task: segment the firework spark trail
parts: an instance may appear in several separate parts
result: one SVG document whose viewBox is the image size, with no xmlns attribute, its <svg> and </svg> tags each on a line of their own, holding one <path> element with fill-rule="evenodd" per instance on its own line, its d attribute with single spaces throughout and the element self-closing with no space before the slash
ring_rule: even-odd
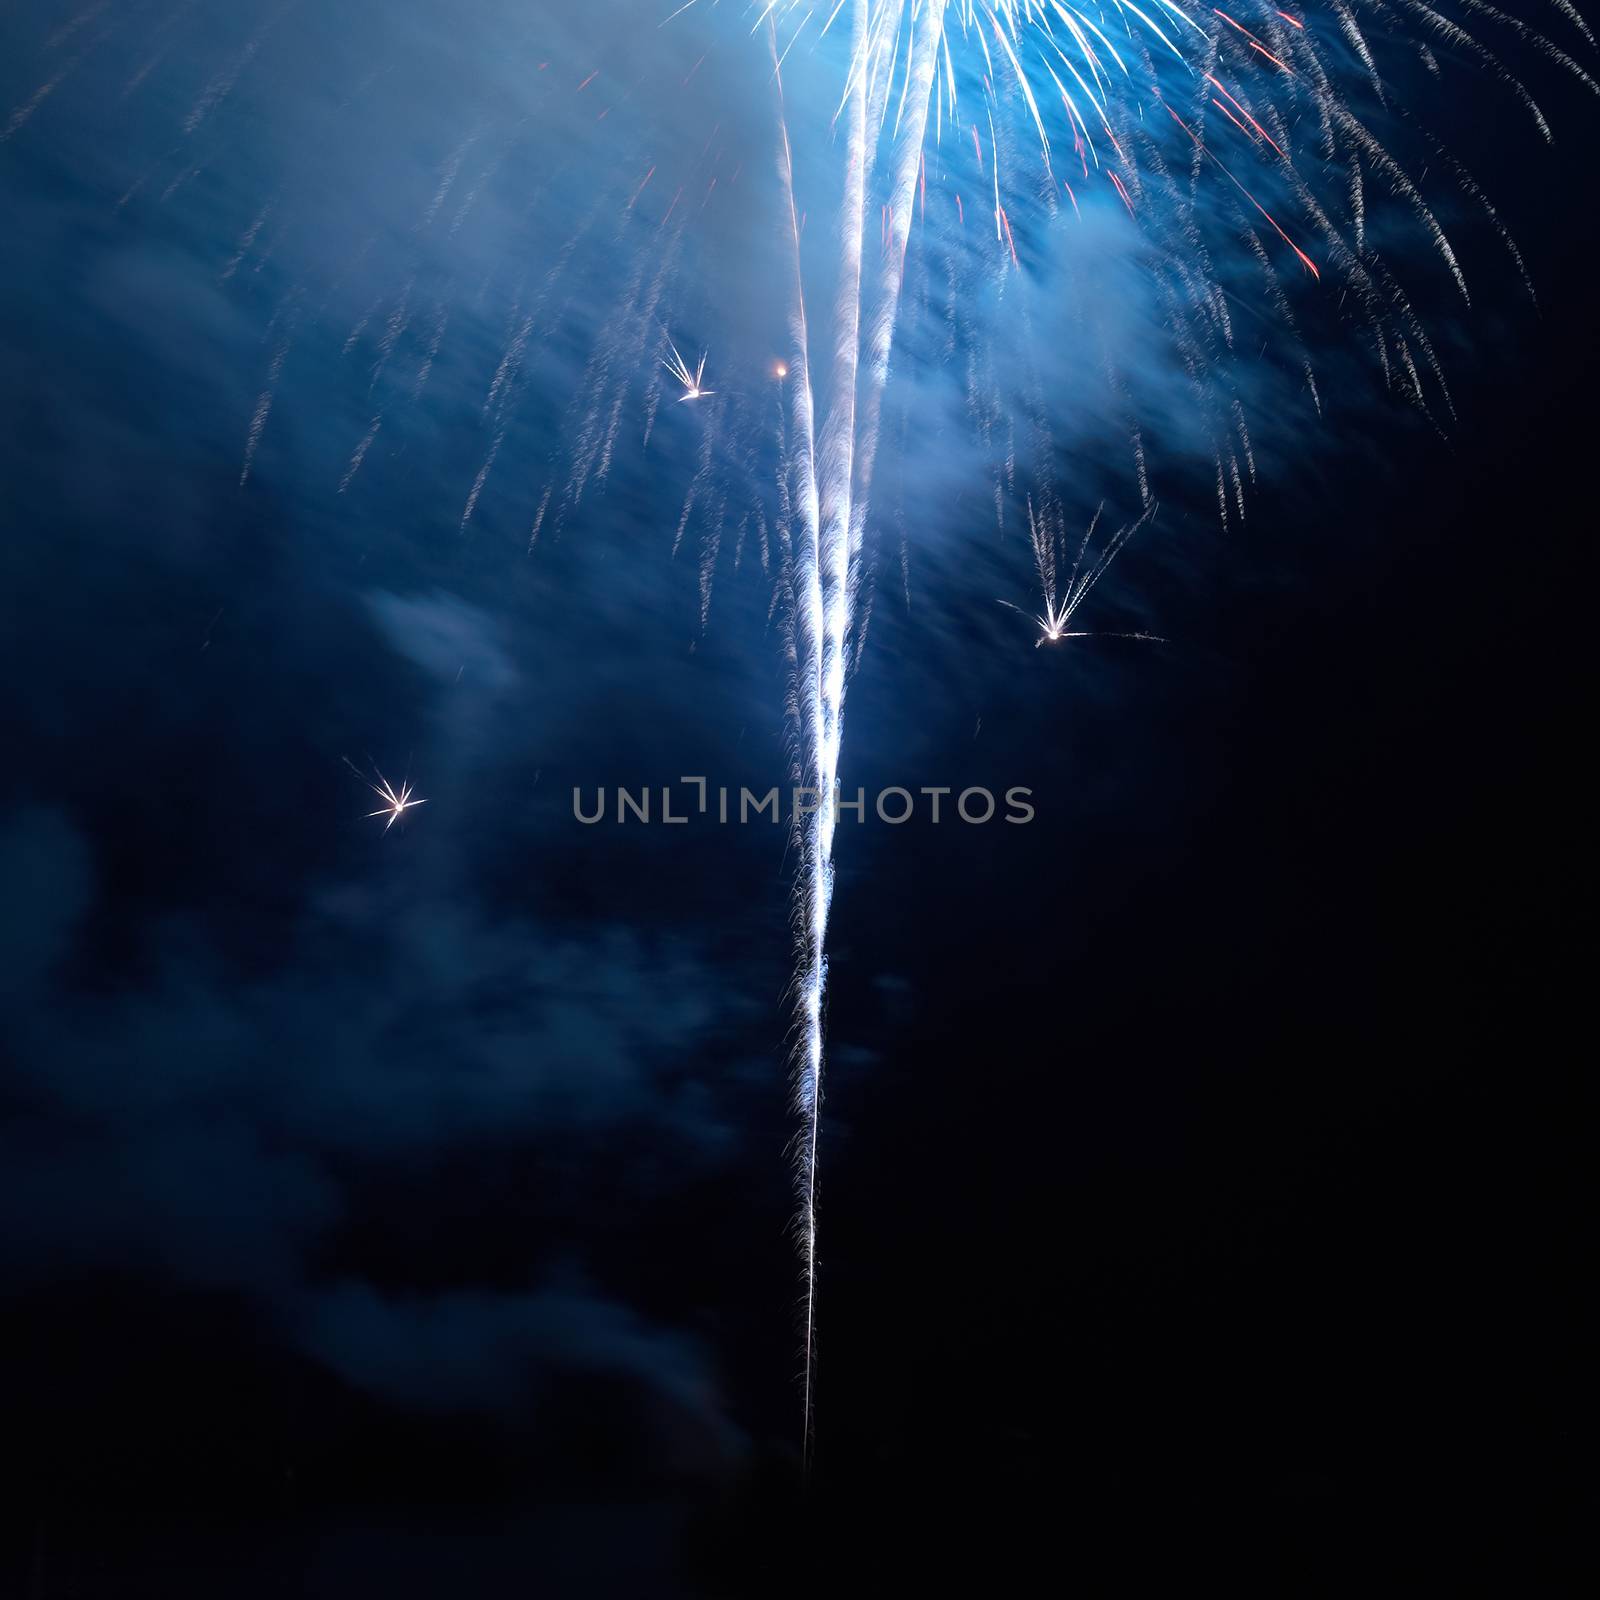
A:
<svg viewBox="0 0 1600 1600">
<path fill-rule="evenodd" d="M 468 494 L 458 530 L 464 532 L 470 524 L 512 424 L 514 410 L 529 377 L 526 358 L 531 339 L 542 325 L 559 326 L 578 289 L 572 284 L 559 308 L 546 319 L 544 310 L 558 285 L 563 282 L 580 241 L 585 238 L 602 214 L 598 203 L 564 244 L 525 311 L 521 303 L 522 284 L 514 297 L 507 326 L 508 342 L 497 365 L 481 410 L 482 418 L 495 426 L 490 444 Z M 595 455 L 588 430 L 580 434 L 575 459 L 583 465 L 568 483 L 567 501 L 575 504 Z M 590 369 L 607 358 L 604 351 L 591 358 Z"/>
<path fill-rule="evenodd" d="M 879 435 L 882 396 L 886 387 L 893 336 L 897 318 L 916 189 L 921 168 L 928 113 L 943 40 L 945 0 L 924 0 L 906 73 L 906 93 L 902 97 L 906 122 L 899 138 L 889 203 L 890 233 L 883 262 L 882 281 L 867 340 L 867 387 L 862 399 L 862 418 L 859 430 L 851 536 L 853 552 L 861 549 Z"/>
<path fill-rule="evenodd" d="M 438 302 L 428 342 L 410 391 L 410 397 L 413 402 L 419 399 L 429 380 L 441 346 L 449 319 L 449 304 L 442 297 Z"/>
<path fill-rule="evenodd" d="M 648 339 L 650 328 L 656 324 L 658 308 L 674 269 L 682 235 L 681 226 L 661 252 L 660 262 L 641 304 L 635 296 L 627 311 L 634 319 L 631 329 L 623 318 L 618 320 L 622 339 L 629 341 L 626 347 L 619 343 L 616 359 L 623 363 L 625 349 L 637 347 Z M 620 429 L 623 406 L 629 392 L 630 379 L 626 377 L 616 386 L 595 477 L 602 484 L 608 477 L 616 441 Z M 661 392 L 660 374 L 664 367 L 658 366 L 651 371 L 647 384 L 645 443 L 652 427 Z M 702 375 L 706 358 L 702 356 L 699 369 Z"/>
<path fill-rule="evenodd" d="M 210 79 L 182 122 L 182 132 L 186 138 L 194 134 L 231 94 L 241 75 L 256 57 L 266 36 L 290 9 L 293 0 L 288 0 L 263 21 L 236 56 Z"/>
<path fill-rule="evenodd" d="M 797 740 L 798 775 L 814 776 L 818 768 L 822 725 L 821 664 L 824 607 L 820 555 L 820 506 L 816 474 L 815 407 L 810 375 L 809 336 L 801 259 L 801 226 L 795 202 L 793 162 L 783 99 L 781 63 L 769 14 L 769 36 L 778 109 L 779 173 L 787 213 L 794 268 L 787 383 L 791 409 L 790 436 L 780 488 L 790 552 L 784 564 L 790 581 L 793 677 L 790 695 Z M 805 1282 L 804 1385 L 804 1453 L 810 1454 L 816 1272 L 816 1140 L 822 1061 L 823 950 L 816 908 L 825 892 L 824 867 L 816 857 L 818 838 L 796 818 L 794 824 L 800 856 L 795 905 L 796 935 L 801 955 L 794 986 L 800 1034 L 794 1096 L 803 1124 L 795 1146 L 800 1207 L 799 1242 Z M 791 529 L 792 513 L 798 513 L 799 528 Z"/>
<path fill-rule="evenodd" d="M 232 278 L 242 264 L 253 247 L 263 227 L 272 213 L 274 201 L 270 199 L 258 212 L 250 225 L 238 240 L 235 252 L 220 275 L 220 281 L 226 282 Z"/>
<path fill-rule="evenodd" d="M 813 454 L 814 415 L 791 156 L 785 123 L 780 170 L 789 211 L 795 259 L 795 300 L 791 317 L 796 453 L 791 465 L 799 480 L 800 548 L 794 564 L 795 683 L 792 692 L 798 725 L 798 766 L 813 808 L 795 817 L 800 847 L 797 905 L 799 958 L 795 989 L 800 1035 L 794 1094 L 802 1126 L 795 1147 L 800 1211 L 798 1226 L 804 1283 L 803 1409 L 807 1460 L 812 1440 L 817 1274 L 817 1182 L 823 1066 L 822 1010 L 826 987 L 826 934 L 832 895 L 837 776 L 858 553 L 918 171 L 942 27 L 943 0 L 925 0 L 915 39 L 906 46 L 905 80 L 895 121 L 907 120 L 896 147 L 890 234 L 882 284 L 868 334 L 865 386 L 862 382 L 862 265 L 869 178 L 879 125 L 886 115 L 899 47 L 901 5 L 883 6 L 873 18 L 868 0 L 853 0 L 850 15 L 850 71 L 840 113 L 845 120 L 844 191 L 841 205 L 839 274 L 832 315 L 832 369 L 822 429 Z M 772 39 L 781 118 L 781 62 Z"/>
<path fill-rule="evenodd" d="M 0 130 L 0 144 L 6 143 L 23 128 L 39 108 L 70 74 L 79 62 L 75 57 L 39 86 L 29 98 L 14 109 L 6 123 Z"/>
<path fill-rule="evenodd" d="M 382 426 L 382 413 L 380 412 L 371 419 L 368 429 L 356 446 L 338 486 L 337 492 L 342 495 L 349 490 Z"/>
<path fill-rule="evenodd" d="M 847 116 L 844 195 L 840 223 L 840 268 L 833 317 L 833 362 L 829 394 L 818 450 L 818 484 L 820 503 L 819 562 L 823 599 L 823 628 L 821 644 L 822 720 L 814 770 L 819 796 L 830 796 L 836 775 L 844 678 L 844 636 L 847 626 L 851 493 L 853 488 L 858 364 L 860 349 L 860 302 L 868 156 L 868 0 L 852 0 L 851 74 L 844 110 Z M 819 807 L 819 841 L 824 869 L 829 869 L 833 828 L 830 805 Z M 825 929 L 832 870 L 825 870 L 822 895 L 813 903 L 813 926 L 818 939 Z"/>
<path fill-rule="evenodd" d="M 281 376 L 290 346 L 290 338 L 286 335 L 279 342 L 269 363 L 265 385 L 258 399 L 247 434 L 246 444 L 239 482 L 241 488 L 248 482 L 260 442 L 273 406 L 276 388 Z"/>
<path fill-rule="evenodd" d="M 796 601 L 799 642 L 795 699 L 800 712 L 800 766 L 813 808 L 794 822 L 801 835 L 799 913 L 800 968 L 796 985 L 802 1035 L 794 1098 L 803 1125 L 796 1145 L 800 1245 L 804 1275 L 803 1411 L 807 1460 L 811 1444 L 816 1289 L 817 1161 L 823 1070 L 822 1006 L 826 982 L 826 930 L 833 883 L 831 851 L 836 814 L 833 805 L 840 733 L 849 601 L 850 498 L 854 468 L 854 430 L 868 143 L 867 0 L 852 0 L 850 74 L 842 111 L 846 118 L 845 186 L 840 219 L 840 268 L 833 315 L 833 361 L 828 402 L 812 468 L 813 481 L 802 490 L 808 514 L 796 573 L 803 590 Z M 809 374 L 809 359 L 802 347 L 796 372 Z M 811 502 L 817 507 L 815 524 L 810 522 Z"/>
</svg>

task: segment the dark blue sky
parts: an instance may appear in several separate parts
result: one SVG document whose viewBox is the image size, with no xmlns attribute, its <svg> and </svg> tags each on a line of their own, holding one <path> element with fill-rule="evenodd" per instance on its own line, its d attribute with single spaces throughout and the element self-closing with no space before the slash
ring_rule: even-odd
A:
<svg viewBox="0 0 1600 1600">
<path fill-rule="evenodd" d="M 1545 83 L 1554 156 L 1464 71 L 1417 103 L 1492 192 L 1540 291 L 1531 307 L 1495 235 L 1444 190 L 1476 299 L 1471 311 L 1397 225 L 1393 248 L 1436 335 L 1460 411 L 1447 439 L 1379 387 L 1336 306 L 1296 301 L 1324 383 L 1321 420 L 1275 347 L 1244 386 L 1263 472 L 1244 521 L 1218 524 L 1204 454 L 1137 247 L 1113 205 L 1020 233 L 1024 272 L 915 279 L 875 505 L 871 626 L 846 713 L 846 785 L 1031 787 L 1029 827 L 841 826 L 832 949 L 817 1500 L 791 1504 L 798 1413 L 786 1093 L 789 870 L 782 828 L 578 826 L 571 792 L 699 775 L 763 791 L 787 776 L 771 366 L 785 338 L 770 99 L 733 12 L 658 29 L 631 6 L 26 5 L 1 23 L 0 668 L 9 687 L 0 785 L 2 1287 L 19 1346 L 2 1401 L 29 1477 L 0 1564 L 44 1594 L 347 1593 L 359 1573 L 396 1593 L 493 1592 L 532 1566 L 600 1592 L 783 1592 L 796 1517 L 813 1516 L 825 1551 L 954 1504 L 985 1547 L 1075 1505 L 1087 1524 L 1200 1530 L 1271 1574 L 1342 1527 L 1430 1529 L 1466 1552 L 1459 1507 L 1492 1469 L 1479 1429 L 1542 1409 L 1518 1376 L 1485 1386 L 1505 1297 L 1539 1317 L 1549 1216 L 1508 1173 L 1526 1155 L 1572 969 L 1565 929 L 1582 858 L 1570 768 L 1580 715 L 1593 185 L 1581 170 L 1595 107 L 1579 88 Z M 1034 604 L 1023 499 L 1054 483 L 1073 519 L 1134 508 L 1128 436 L 1084 331 L 1103 339 L 1144 427 L 1162 512 L 1099 590 L 1091 627 L 1152 629 L 1168 640 L 1047 651 L 998 599 Z M 710 355 L 715 403 L 650 403 L 660 327 Z M 429 803 L 386 832 L 352 766 L 412 782 Z M 985 436 L 975 393 L 1028 408 L 1042 394 L 1044 426 Z M 832 171 L 795 62 L 803 183 Z M 616 398 L 622 420 L 604 477 L 570 489 Z"/>
</svg>

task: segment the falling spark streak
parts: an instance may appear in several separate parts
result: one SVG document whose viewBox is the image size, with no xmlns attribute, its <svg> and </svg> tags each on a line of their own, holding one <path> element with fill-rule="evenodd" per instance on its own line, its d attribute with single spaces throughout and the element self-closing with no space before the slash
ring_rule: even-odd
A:
<svg viewBox="0 0 1600 1600">
<path fill-rule="evenodd" d="M 803 1121 L 799 1157 L 805 1305 L 803 1411 L 807 1462 L 812 1438 L 817 1260 L 817 1162 L 823 1071 L 822 1008 L 826 982 L 826 930 L 833 886 L 832 844 L 836 814 L 832 804 L 842 730 L 841 720 L 849 613 L 850 501 L 853 480 L 863 232 L 865 223 L 868 103 L 869 0 L 851 0 L 851 71 L 842 110 L 847 116 L 844 199 L 841 210 L 839 280 L 833 312 L 833 372 L 828 403 L 814 461 L 815 486 L 805 498 L 817 505 L 817 521 L 807 530 L 812 548 L 800 564 L 808 591 L 797 605 L 802 646 L 799 663 L 807 715 L 802 730 L 801 766 L 816 809 L 796 823 L 802 831 L 801 971 L 799 989 L 803 1050 L 795 1096 Z"/>
<path fill-rule="evenodd" d="M 9 119 L 0 131 L 0 144 L 7 142 L 21 129 L 78 64 L 75 57 L 36 89 L 30 98 L 14 109 Z"/>
</svg>

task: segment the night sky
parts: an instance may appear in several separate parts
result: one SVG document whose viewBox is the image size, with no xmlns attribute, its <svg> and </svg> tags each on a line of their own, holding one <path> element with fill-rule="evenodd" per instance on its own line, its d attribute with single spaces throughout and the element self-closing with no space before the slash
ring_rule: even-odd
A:
<svg viewBox="0 0 1600 1600">
<path fill-rule="evenodd" d="M 774 361 L 785 346 L 769 68 L 729 6 L 671 25 L 641 4 L 15 0 L 0 20 L 0 672 L 7 687 L 0 755 L 0 1432 L 7 1461 L 0 1595 L 83 1597 L 895 1594 L 960 1575 L 981 1594 L 1063 1585 L 1130 1594 L 1213 1581 L 1275 1594 L 1464 1593 L 1493 1572 L 1524 1593 L 1559 1593 L 1595 1487 L 1561 1460 L 1582 1439 L 1573 1306 L 1584 1192 L 1562 1080 L 1585 1036 L 1590 594 L 1595 98 L 1553 69 L 1532 68 L 1556 148 L 1479 71 L 1455 62 L 1413 104 L 1493 197 L 1538 290 L 1533 305 L 1492 228 L 1437 178 L 1474 303 L 1398 227 L 1392 253 L 1436 339 L 1458 410 L 1437 428 L 1382 386 L 1328 292 L 1300 312 L 1324 385 L 1319 419 L 1292 363 L 1266 353 L 1249 392 L 1261 480 L 1223 526 L 1131 234 L 1113 203 L 1019 236 L 1020 265 L 962 278 L 959 338 L 931 292 L 897 353 L 874 516 L 870 626 L 846 703 L 845 785 L 1030 788 L 1028 826 L 840 821 L 830 953 L 815 1466 L 803 1485 L 788 1063 L 792 851 L 783 826 L 579 824 L 573 790 L 789 782 L 778 536 L 740 498 L 776 477 Z M 1162 635 L 1034 649 L 1034 584 L 1023 501 L 1051 482 L 1076 526 L 1130 520 L 1128 443 L 1078 338 L 1093 323 L 1143 420 L 1160 510 L 1097 590 L 1084 626 Z M 994 393 L 1037 381 L 1049 419 L 995 504 L 1000 444 L 968 426 L 971 330 L 987 328 Z M 705 402 L 646 408 L 660 340 L 631 341 L 616 309 L 651 286 L 659 248 L 666 284 L 648 327 L 710 352 Z M 602 479 L 571 495 L 598 360 L 624 419 Z M 790 95 L 803 182 L 832 171 L 825 105 L 797 56 Z M 427 800 L 387 829 L 368 784 L 382 774 Z"/>
</svg>

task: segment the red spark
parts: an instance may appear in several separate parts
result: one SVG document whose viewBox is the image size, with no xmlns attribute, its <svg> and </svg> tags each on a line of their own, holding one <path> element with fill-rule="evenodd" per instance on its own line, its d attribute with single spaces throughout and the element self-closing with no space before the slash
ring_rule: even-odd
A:
<svg viewBox="0 0 1600 1600">
<path fill-rule="evenodd" d="M 1004 228 L 1006 240 L 1014 264 L 1020 268 L 1020 263 L 1018 259 L 1008 217 L 1003 206 L 999 210 L 999 215 Z"/>
<path fill-rule="evenodd" d="M 1251 43 L 1252 47 L 1286 73 L 1293 76 L 1292 69 L 1264 46 L 1254 34 L 1226 13 L 1214 7 L 1214 13 L 1247 38 Z"/>
<path fill-rule="evenodd" d="M 1227 89 L 1218 79 L 1207 73 L 1207 81 L 1213 84 L 1246 119 L 1254 130 L 1284 159 L 1288 159 L 1285 152 L 1248 111 Z"/>
</svg>

